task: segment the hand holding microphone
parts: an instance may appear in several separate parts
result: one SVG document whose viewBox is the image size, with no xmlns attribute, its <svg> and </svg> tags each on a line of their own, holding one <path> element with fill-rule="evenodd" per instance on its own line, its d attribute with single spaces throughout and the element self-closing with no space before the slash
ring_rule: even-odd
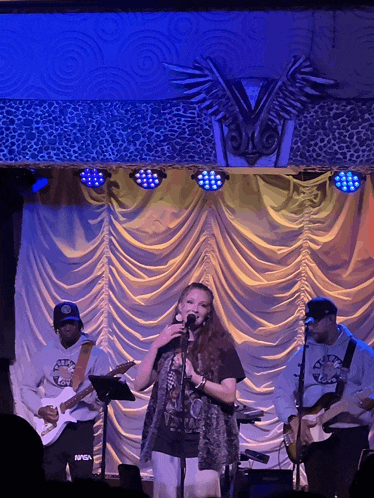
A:
<svg viewBox="0 0 374 498">
<path fill-rule="evenodd" d="M 166 326 L 154 342 L 155 347 L 159 348 L 167 344 L 172 340 L 183 335 L 184 329 L 184 327 L 182 323 L 176 323 L 178 324 L 173 324 Z"/>
</svg>

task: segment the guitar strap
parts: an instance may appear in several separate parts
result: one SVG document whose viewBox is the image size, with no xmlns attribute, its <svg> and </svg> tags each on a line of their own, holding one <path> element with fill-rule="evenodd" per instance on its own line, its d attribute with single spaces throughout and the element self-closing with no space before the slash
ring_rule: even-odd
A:
<svg viewBox="0 0 374 498">
<path fill-rule="evenodd" d="M 349 341 L 345 355 L 343 361 L 340 375 L 337 384 L 335 392 L 339 399 L 342 395 L 348 378 L 349 370 L 354 352 L 356 347 L 356 341 L 352 336 Z"/>
<path fill-rule="evenodd" d="M 83 382 L 88 362 L 92 349 L 94 342 L 90 341 L 82 344 L 79 356 L 76 365 L 72 381 L 72 387 L 75 392 L 77 391 L 79 385 Z"/>
</svg>

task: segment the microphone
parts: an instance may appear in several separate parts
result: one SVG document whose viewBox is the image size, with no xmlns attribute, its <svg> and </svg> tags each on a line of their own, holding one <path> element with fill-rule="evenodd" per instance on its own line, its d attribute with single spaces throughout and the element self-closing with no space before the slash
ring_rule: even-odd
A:
<svg viewBox="0 0 374 498">
<path fill-rule="evenodd" d="M 185 323 L 185 329 L 186 331 L 184 335 L 181 339 L 182 371 L 181 382 L 181 386 L 177 401 L 177 410 L 182 412 L 182 427 L 184 431 L 184 425 L 185 403 L 185 391 L 186 369 L 186 362 L 188 347 L 188 342 L 190 333 L 190 329 L 194 326 L 196 321 L 196 316 L 191 313 L 187 315 L 187 319 Z"/>
<path fill-rule="evenodd" d="M 196 316 L 193 314 L 188 314 L 186 323 L 185 325 L 186 329 L 191 329 L 195 324 L 196 320 Z"/>
<path fill-rule="evenodd" d="M 314 324 L 315 322 L 314 318 L 310 317 L 305 321 L 305 325 L 307 328 L 310 324 Z"/>
<path fill-rule="evenodd" d="M 185 325 L 186 332 L 184 337 L 185 337 L 184 342 L 186 349 L 187 347 L 187 343 L 189 339 L 189 336 L 190 330 L 193 330 L 196 320 L 196 316 L 193 314 L 189 314 L 188 313 L 187 318 Z"/>
</svg>

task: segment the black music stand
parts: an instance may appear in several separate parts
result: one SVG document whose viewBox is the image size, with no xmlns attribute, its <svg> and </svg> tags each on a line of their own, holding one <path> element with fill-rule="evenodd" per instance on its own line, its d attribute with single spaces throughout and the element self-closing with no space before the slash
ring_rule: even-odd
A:
<svg viewBox="0 0 374 498">
<path fill-rule="evenodd" d="M 104 410 L 103 435 L 102 448 L 101 475 L 101 480 L 105 482 L 105 469 L 106 447 L 107 426 L 108 408 L 109 403 L 113 400 L 120 400 L 135 401 L 135 397 L 128 386 L 126 382 L 122 382 L 119 378 L 114 377 L 89 375 L 89 379 L 97 393 L 99 399 L 105 403 Z"/>
</svg>

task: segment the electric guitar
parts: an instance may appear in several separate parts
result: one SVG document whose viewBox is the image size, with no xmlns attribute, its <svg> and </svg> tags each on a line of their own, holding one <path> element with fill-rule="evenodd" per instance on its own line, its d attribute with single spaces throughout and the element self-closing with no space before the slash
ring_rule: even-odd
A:
<svg viewBox="0 0 374 498">
<path fill-rule="evenodd" d="M 335 392 L 325 394 L 311 407 L 304 409 L 304 413 L 302 420 L 307 421 L 314 444 L 315 443 L 323 441 L 327 439 L 331 436 L 332 432 L 325 432 L 324 425 L 339 414 L 347 411 L 353 407 L 359 408 L 355 399 L 350 397 L 346 397 L 338 401 Z M 296 436 L 293 431 L 290 424 L 284 424 L 283 429 L 283 436 L 286 447 L 287 454 L 289 458 L 294 464 L 300 463 L 304 460 L 307 444 L 301 448 L 301 454 L 298 459 L 297 451 Z M 360 391 L 360 398 L 364 399 L 370 396 L 374 391 L 374 386 L 364 391 Z M 361 408 L 361 413 L 366 410 Z"/>
<path fill-rule="evenodd" d="M 47 446 L 56 441 L 62 432 L 66 425 L 70 422 L 76 423 L 77 421 L 70 413 L 72 408 L 85 397 L 94 391 L 94 387 L 91 385 L 77 393 L 70 387 L 65 387 L 58 397 L 54 398 L 44 398 L 41 400 L 43 406 L 52 406 L 58 410 L 59 417 L 56 423 L 52 424 L 47 422 L 42 418 L 38 416 L 34 417 L 35 428 L 42 440 L 43 445 Z M 135 365 L 135 361 L 130 361 L 120 365 L 106 375 L 109 377 L 113 377 L 118 374 L 123 374 L 131 367 Z"/>
</svg>

